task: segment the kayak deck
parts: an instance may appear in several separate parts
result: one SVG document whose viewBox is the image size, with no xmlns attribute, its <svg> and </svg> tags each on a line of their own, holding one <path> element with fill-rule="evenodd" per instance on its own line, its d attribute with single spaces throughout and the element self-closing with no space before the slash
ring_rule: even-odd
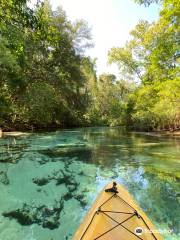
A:
<svg viewBox="0 0 180 240">
<path fill-rule="evenodd" d="M 93 240 L 97 239 L 104 240 L 135 240 L 139 239 L 144 240 L 160 240 L 162 239 L 155 229 L 155 228 L 144 212 L 138 206 L 127 191 L 119 184 L 116 185 L 118 193 L 112 192 L 105 192 L 105 188 L 106 189 L 112 188 L 112 183 L 106 186 L 100 194 L 89 211 L 84 220 L 75 234 L 73 240 Z"/>
</svg>

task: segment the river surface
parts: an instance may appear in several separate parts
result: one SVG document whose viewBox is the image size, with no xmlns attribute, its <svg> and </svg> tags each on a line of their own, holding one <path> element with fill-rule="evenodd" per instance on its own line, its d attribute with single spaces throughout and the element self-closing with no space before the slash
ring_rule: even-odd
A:
<svg viewBox="0 0 180 240">
<path fill-rule="evenodd" d="M 125 186 L 162 234 L 164 239 L 179 240 L 180 236 L 178 232 L 180 228 L 180 181 L 180 137 L 151 136 L 141 133 L 133 133 L 124 131 L 119 128 L 82 128 L 80 129 L 64 130 L 47 133 L 35 133 L 26 135 L 19 137 L 7 137 L 0 140 L 0 240 L 70 240 L 83 218 L 83 217 L 102 188 L 110 181 L 115 180 Z"/>
</svg>

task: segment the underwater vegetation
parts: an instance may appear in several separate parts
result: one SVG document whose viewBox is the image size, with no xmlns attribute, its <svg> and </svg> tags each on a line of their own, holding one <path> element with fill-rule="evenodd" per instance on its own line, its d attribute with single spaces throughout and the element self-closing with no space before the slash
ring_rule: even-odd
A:
<svg viewBox="0 0 180 240">
<path fill-rule="evenodd" d="M 0 169 L 0 212 L 0 237 L 4 240 L 9 240 L 8 236 L 15 240 L 23 239 L 28 240 L 32 238 L 39 240 L 59 240 L 59 236 L 63 236 L 64 239 L 71 239 L 73 234 L 78 227 L 83 217 L 99 192 L 109 181 L 115 180 L 125 186 L 155 224 L 157 228 L 164 229 L 171 229 L 173 234 L 167 234 L 163 236 L 165 240 L 178 239 L 179 223 L 180 216 L 179 193 L 180 181 L 179 183 L 178 165 L 180 142 L 178 139 L 166 139 L 158 137 L 146 136 L 138 134 L 122 132 L 116 128 L 92 128 L 87 129 L 79 129 L 75 131 L 63 131 L 48 133 L 41 133 L 20 137 L 9 147 L 13 140 L 3 139 L 0 143 L 1 154 Z M 9 148 L 9 152 L 4 150 Z M 4 159 L 10 159 L 5 162 Z"/>
</svg>

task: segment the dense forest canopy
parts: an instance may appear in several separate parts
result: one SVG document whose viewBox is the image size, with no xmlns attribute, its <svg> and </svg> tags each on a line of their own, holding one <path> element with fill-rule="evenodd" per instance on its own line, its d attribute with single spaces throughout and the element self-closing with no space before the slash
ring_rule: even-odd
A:
<svg viewBox="0 0 180 240">
<path fill-rule="evenodd" d="M 127 41 L 124 47 L 116 47 L 109 50 L 108 58 L 109 64 L 114 63 L 118 65 L 121 74 L 120 80 L 110 73 L 103 73 L 98 77 L 96 73 L 96 62 L 85 54 L 87 48 L 93 47 L 91 34 L 91 30 L 85 20 L 78 20 L 74 22 L 69 21 L 64 10 L 60 7 L 54 12 L 47 0 L 37 2 L 36 6 L 30 8 L 26 0 L 0 0 L 0 85 L 1 89 L 0 96 L 0 126 L 4 129 L 27 129 L 47 127 L 61 127 L 107 125 L 113 126 L 122 125 L 137 129 L 147 130 L 176 129 L 180 127 L 180 26 L 180 0 L 135 0 L 135 2 L 148 6 L 152 3 L 158 3 L 162 5 L 158 21 L 151 23 L 141 20 L 130 33 L 131 39 Z"/>
<path fill-rule="evenodd" d="M 93 61 L 83 55 L 83 50 L 91 45 L 91 37 L 89 29 L 86 22 L 82 20 L 72 23 L 68 20 L 64 11 L 60 8 L 53 12 L 48 1 L 40 2 L 33 10 L 28 7 L 26 1 L 12 1 L 8 0 L 1 3 L 1 30 L 0 41 L 1 97 L 1 108 L 0 123 L 3 127 L 10 126 L 45 127 L 53 124 L 62 126 L 79 125 L 83 123 L 82 116 L 85 112 L 89 103 L 89 90 L 87 86 L 91 82 L 96 80 Z"/>
<path fill-rule="evenodd" d="M 131 32 L 131 40 L 126 43 L 125 47 L 121 48 L 112 48 L 109 52 L 109 59 L 110 63 L 117 63 L 121 72 L 126 72 L 132 78 L 138 78 L 141 85 L 139 85 L 130 97 L 133 103 L 133 110 L 131 113 L 132 122 L 137 128 L 158 129 L 178 128 L 180 125 L 180 72 L 180 27 L 180 3 L 178 0 L 173 1 L 165 0 L 162 11 L 161 11 L 159 20 L 156 22 L 151 24 L 146 21 L 140 21 Z M 128 77 L 126 73 L 126 80 Z"/>
</svg>

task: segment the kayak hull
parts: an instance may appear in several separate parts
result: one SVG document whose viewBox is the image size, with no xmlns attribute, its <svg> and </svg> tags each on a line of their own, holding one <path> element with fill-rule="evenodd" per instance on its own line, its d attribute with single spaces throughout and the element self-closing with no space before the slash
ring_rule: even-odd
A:
<svg viewBox="0 0 180 240">
<path fill-rule="evenodd" d="M 75 234 L 72 240 L 91 240 L 95 239 L 106 240 L 135 240 L 139 239 L 146 240 L 161 240 L 162 238 L 157 231 L 149 219 L 143 211 L 137 204 L 126 189 L 119 184 L 116 185 L 118 193 L 110 192 L 105 192 L 105 189 L 109 189 L 112 188 L 112 182 L 104 188 L 95 201 L 93 205 L 85 217 L 85 218 Z"/>
</svg>

